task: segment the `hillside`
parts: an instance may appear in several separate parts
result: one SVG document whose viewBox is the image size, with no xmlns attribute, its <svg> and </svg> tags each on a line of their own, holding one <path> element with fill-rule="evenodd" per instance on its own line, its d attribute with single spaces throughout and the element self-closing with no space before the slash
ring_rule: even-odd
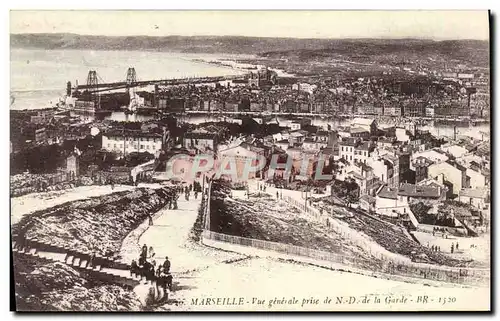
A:
<svg viewBox="0 0 500 321">
<path fill-rule="evenodd" d="M 297 58 L 301 59 L 315 57 L 342 55 L 368 57 L 410 53 L 420 55 L 437 55 L 452 59 L 464 60 L 477 63 L 488 61 L 489 45 L 488 41 L 470 40 L 457 40 L 441 41 L 410 39 L 308 39 L 286 38 L 268 38 L 233 36 L 169 36 L 163 37 L 141 36 L 95 36 L 71 34 L 12 34 L 10 38 L 11 48 L 68 49 L 119 50 L 144 50 L 198 53 L 256 54 L 269 58 Z"/>
</svg>

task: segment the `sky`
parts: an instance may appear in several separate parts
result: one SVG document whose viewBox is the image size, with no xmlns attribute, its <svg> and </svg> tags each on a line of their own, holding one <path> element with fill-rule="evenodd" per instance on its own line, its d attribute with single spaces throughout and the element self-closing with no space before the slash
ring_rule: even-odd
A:
<svg viewBox="0 0 500 321">
<path fill-rule="evenodd" d="M 125 36 L 140 35 L 157 36 L 180 35 L 186 36 L 205 35 L 230 35 L 268 37 L 325 38 L 422 38 L 439 40 L 448 39 L 472 39 L 487 40 L 489 36 L 488 11 L 482 11 L 10 11 L 10 33 L 72 33 L 90 35 Z"/>
</svg>

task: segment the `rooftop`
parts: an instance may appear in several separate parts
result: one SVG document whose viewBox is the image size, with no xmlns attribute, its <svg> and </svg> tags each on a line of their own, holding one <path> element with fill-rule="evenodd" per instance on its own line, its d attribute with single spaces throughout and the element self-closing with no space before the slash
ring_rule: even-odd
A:
<svg viewBox="0 0 500 321">
<path fill-rule="evenodd" d="M 463 166 L 454 161 L 449 160 L 447 161 L 446 162 L 446 163 L 458 169 L 463 172 L 466 171 L 466 167 Z"/>
<path fill-rule="evenodd" d="M 110 129 L 103 133 L 103 136 L 109 137 L 113 136 L 124 137 L 149 137 L 160 138 L 163 136 L 159 133 L 154 133 L 145 131 L 133 130 L 112 129 Z"/>
<path fill-rule="evenodd" d="M 295 137 L 302 137 L 304 136 L 301 132 L 297 131 L 296 132 L 292 132 L 291 131 L 290 136 Z"/>
<path fill-rule="evenodd" d="M 398 190 L 398 195 L 413 197 L 437 198 L 439 198 L 440 194 L 440 192 L 439 188 L 430 186 L 414 185 L 415 184 L 402 183 Z"/>
<path fill-rule="evenodd" d="M 341 141 L 340 145 L 349 146 L 356 146 L 358 142 L 358 139 L 350 137 L 347 138 Z"/>
<path fill-rule="evenodd" d="M 367 142 L 363 142 L 363 143 L 358 145 L 357 147 L 356 145 L 356 149 L 361 150 L 368 150 L 366 151 L 370 150 L 371 146 L 371 144 L 370 143 L 366 141 Z"/>
<path fill-rule="evenodd" d="M 371 126 L 374 121 L 375 121 L 374 119 L 362 118 L 355 118 L 352 122 L 352 124 L 356 124 L 365 125 Z"/>
<path fill-rule="evenodd" d="M 377 195 L 378 197 L 392 199 L 396 200 L 397 199 L 398 191 L 396 188 L 388 187 L 389 186 L 384 186 L 379 192 Z"/>
<path fill-rule="evenodd" d="M 413 160 L 413 163 L 416 167 L 416 165 L 423 166 L 428 166 L 432 164 L 433 164 L 433 162 L 427 158 L 422 156 L 419 156 Z"/>
<path fill-rule="evenodd" d="M 353 177 L 358 180 L 363 180 L 366 178 L 362 176 L 361 175 L 354 171 L 351 171 L 347 174 Z"/>
<path fill-rule="evenodd" d="M 476 188 L 474 189 L 464 189 L 460 190 L 459 195 L 460 196 L 468 197 L 473 198 L 478 198 L 485 199 L 487 196 L 487 191 L 486 189 Z"/>
<path fill-rule="evenodd" d="M 215 139 L 217 135 L 216 133 L 202 132 L 198 132 L 192 131 L 194 132 L 189 132 L 185 134 L 184 138 L 187 139 Z"/>
<path fill-rule="evenodd" d="M 365 194 L 361 196 L 359 200 L 361 201 L 365 201 L 371 204 L 374 203 L 375 203 L 375 198 L 367 194 Z"/>
<path fill-rule="evenodd" d="M 350 133 L 353 134 L 366 133 L 364 132 L 368 133 L 369 132 L 365 129 L 361 127 L 354 127 L 350 129 Z"/>
</svg>

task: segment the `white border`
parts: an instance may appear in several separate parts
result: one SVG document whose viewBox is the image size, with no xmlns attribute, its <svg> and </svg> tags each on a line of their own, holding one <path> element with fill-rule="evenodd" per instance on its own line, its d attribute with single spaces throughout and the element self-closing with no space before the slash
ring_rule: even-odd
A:
<svg viewBox="0 0 500 321">
<path fill-rule="evenodd" d="M 9 188 L 7 179 L 9 172 L 8 146 L 7 139 L 9 135 L 9 116 L 8 112 L 9 90 L 9 14 L 8 9 L 116 9 L 121 8 L 145 10 L 146 9 L 206 9 L 295 9 L 377 9 L 384 10 L 404 9 L 408 10 L 415 9 L 492 9 L 498 22 L 499 1 L 487 0 L 458 0 L 448 1 L 422 0 L 410 2 L 381 0 L 375 1 L 347 1 L 340 3 L 329 3 L 323 0 L 316 0 L 300 1 L 292 0 L 271 2 L 267 0 L 240 1 L 206 0 L 187 0 L 176 2 L 167 1 L 163 2 L 142 0 L 143 1 L 134 1 L 122 0 L 118 2 L 103 3 L 103 1 L 93 0 L 77 1 L 28 1 L 18 0 L 7 7 L 7 1 L 2 2 L 2 7 L 6 6 L 1 12 L 2 60 L 4 68 L 4 74 L 2 78 L 2 88 L 0 101 L 4 102 L 2 118 L 0 148 L 5 156 L 1 160 L 1 164 L 4 180 L 0 185 L 0 201 L 4 210 L 5 230 L 4 236 L 0 246 L 0 252 L 3 259 L 0 265 L 1 274 L 6 282 L 2 282 L 1 295 L 1 300 L 4 306 L 2 310 L 8 320 L 15 316 L 8 312 L 10 296 L 9 279 L 9 265 L 6 260 L 9 256 L 9 249 L 7 245 L 10 226 L 8 222 L 9 204 Z M 362 318 L 363 316 L 332 315 L 331 317 L 338 319 L 351 318 Z M 425 317 L 430 319 L 455 318 L 455 315 L 448 316 L 439 315 Z M 500 90 L 498 81 L 495 81 L 494 93 L 495 97 Z M 495 123 L 498 127 L 500 120 L 499 112 L 496 112 Z M 495 231 L 498 231 L 500 218 L 496 217 Z M 110 316 L 100 315 L 91 316 L 99 320 Z M 493 200 L 499 199 L 498 191 L 494 190 Z M 495 140 L 495 146 L 498 151 L 500 143 Z M 52 315 L 39 316 L 45 319 L 51 318 Z M 206 315 L 205 317 L 216 318 L 220 316 Z M 395 315 L 394 317 L 400 318 L 406 315 Z M 311 318 L 312 316 L 301 315 L 305 318 Z M 478 318 L 475 316 L 467 316 L 467 318 Z M 499 58 L 495 49 L 495 58 Z M 379 317 L 385 318 L 388 316 L 384 315 Z M 370 318 L 376 317 L 370 314 Z M 67 315 L 63 315 L 67 317 L 74 317 Z M 498 249 L 498 244 L 494 247 Z"/>
</svg>

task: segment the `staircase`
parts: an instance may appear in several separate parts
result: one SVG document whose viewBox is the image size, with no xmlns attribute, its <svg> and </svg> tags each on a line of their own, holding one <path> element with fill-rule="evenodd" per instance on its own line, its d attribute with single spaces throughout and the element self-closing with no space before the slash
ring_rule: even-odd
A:
<svg viewBox="0 0 500 321">
<path fill-rule="evenodd" d="M 53 244 L 49 244 L 43 243 L 35 239 L 26 239 L 21 242 L 12 241 L 12 250 L 14 255 L 26 256 L 39 259 L 47 263 L 60 262 L 72 267 L 77 270 L 83 275 L 95 280 L 118 284 L 132 288 L 140 284 L 143 280 L 140 275 L 131 274 L 129 267 L 126 263 L 111 260 L 97 255 L 92 259 L 90 255 L 81 253 L 60 247 Z M 156 282 L 153 280 L 145 280 L 148 284 L 152 285 Z"/>
</svg>

